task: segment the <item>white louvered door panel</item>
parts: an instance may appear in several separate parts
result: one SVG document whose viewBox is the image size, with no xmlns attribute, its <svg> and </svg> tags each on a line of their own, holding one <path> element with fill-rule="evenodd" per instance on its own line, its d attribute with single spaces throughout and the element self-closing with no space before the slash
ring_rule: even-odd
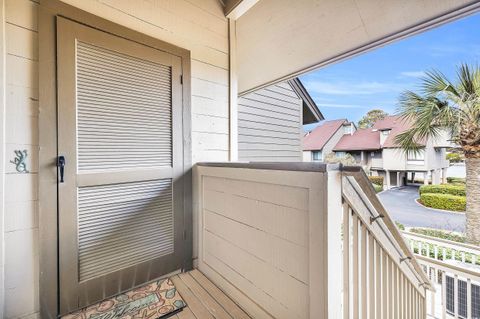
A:
<svg viewBox="0 0 480 319">
<path fill-rule="evenodd" d="M 83 187 L 78 189 L 78 227 L 79 249 L 79 278 L 81 282 L 96 278 L 103 275 L 139 264 L 148 260 L 173 253 L 174 249 L 173 232 L 174 234 L 171 179 L 158 180 L 120 184 Z"/>
<path fill-rule="evenodd" d="M 181 59 L 161 51 L 81 25 L 63 18 L 57 18 L 58 88 L 58 153 L 66 158 L 64 183 L 59 183 L 59 237 L 60 313 L 67 313 L 152 280 L 182 267 L 183 213 L 182 157 L 183 152 L 182 143 Z"/>
<path fill-rule="evenodd" d="M 123 168 L 161 166 L 168 167 L 172 165 L 171 122 L 171 68 L 85 43 L 77 42 L 77 87 L 78 165 L 79 171 L 99 170 Z"/>
</svg>

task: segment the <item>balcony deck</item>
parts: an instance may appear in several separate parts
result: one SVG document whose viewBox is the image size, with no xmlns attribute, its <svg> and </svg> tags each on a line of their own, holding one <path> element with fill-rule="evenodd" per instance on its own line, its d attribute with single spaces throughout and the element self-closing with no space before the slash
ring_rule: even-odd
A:
<svg viewBox="0 0 480 319">
<path fill-rule="evenodd" d="M 195 269 L 189 272 L 177 275 L 171 278 L 180 294 L 187 304 L 187 307 L 177 314 L 171 317 L 177 319 L 212 319 L 216 318 L 235 319 L 250 319 L 250 317 L 234 302 L 227 296 L 213 283 L 199 271 Z"/>
</svg>

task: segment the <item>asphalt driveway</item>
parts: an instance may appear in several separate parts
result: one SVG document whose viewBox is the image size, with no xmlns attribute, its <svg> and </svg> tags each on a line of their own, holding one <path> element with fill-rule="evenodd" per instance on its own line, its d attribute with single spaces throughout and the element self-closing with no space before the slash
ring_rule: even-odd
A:
<svg viewBox="0 0 480 319">
<path fill-rule="evenodd" d="M 464 232 L 465 228 L 465 215 L 460 213 L 452 213 L 425 208 L 414 201 L 418 198 L 418 187 L 414 186 L 405 186 L 382 192 L 378 195 L 381 201 L 394 220 L 398 221 L 406 226 L 417 227 L 428 227 L 448 230 L 453 231 Z"/>
</svg>

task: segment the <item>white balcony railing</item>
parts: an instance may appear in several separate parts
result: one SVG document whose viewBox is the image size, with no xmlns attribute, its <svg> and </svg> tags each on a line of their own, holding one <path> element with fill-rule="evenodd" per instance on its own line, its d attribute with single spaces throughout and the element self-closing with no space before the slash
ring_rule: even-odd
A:
<svg viewBox="0 0 480 319">
<path fill-rule="evenodd" d="M 480 318 L 480 249 L 475 246 L 469 245 L 409 232 L 403 232 L 403 234 L 427 275 L 438 289 L 436 293 L 429 292 L 427 313 L 433 318 Z"/>
<path fill-rule="evenodd" d="M 356 168 L 343 168 L 314 163 L 269 164 L 211 163 L 196 165 L 194 175 L 195 257 L 199 269 L 255 318 L 409 318 L 426 318 L 426 289 L 431 285 L 396 227 L 380 203 L 363 170 Z"/>
</svg>

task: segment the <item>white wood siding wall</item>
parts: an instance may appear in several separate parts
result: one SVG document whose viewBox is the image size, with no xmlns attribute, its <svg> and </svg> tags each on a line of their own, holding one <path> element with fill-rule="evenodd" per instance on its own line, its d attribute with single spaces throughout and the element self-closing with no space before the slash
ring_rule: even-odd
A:
<svg viewBox="0 0 480 319">
<path fill-rule="evenodd" d="M 4 231 L 5 261 L 4 266 L 5 288 L 5 318 L 17 318 L 27 316 L 36 316 L 39 309 L 38 300 L 38 226 L 37 203 L 38 143 L 38 24 L 38 0 L 0 0 L 5 4 L 6 82 L 6 113 L 5 118 L 6 132 L 4 140 L 0 142 L 5 144 L 5 190 Z M 196 1 L 184 0 L 167 1 L 95 0 L 66 0 L 65 2 L 101 17 L 178 46 L 191 50 L 192 62 L 192 134 L 193 162 L 204 161 L 227 161 L 229 148 L 228 134 L 228 24 L 219 1 L 215 0 Z M 12 163 L 15 149 L 26 149 L 28 153 L 27 164 L 30 174 L 17 174 Z"/>
<path fill-rule="evenodd" d="M 302 106 L 303 102 L 287 82 L 283 82 L 257 91 L 246 95 L 238 99 L 238 155 L 240 161 L 270 161 L 283 162 L 302 161 L 301 142 Z"/>
<path fill-rule="evenodd" d="M 38 311 L 38 214 L 37 196 L 38 172 L 38 47 L 37 3 L 29 0 L 5 0 L 6 85 L 6 109 L 5 120 L 6 124 L 5 147 L 5 180 L 6 190 L 4 196 L 5 205 L 4 216 L 5 281 L 4 285 L 5 303 L 4 315 L 7 319 L 33 315 Z M 27 150 L 28 154 L 27 167 L 30 173 L 25 174 L 17 173 L 15 165 L 9 162 L 15 158 L 14 150 Z"/>
</svg>

